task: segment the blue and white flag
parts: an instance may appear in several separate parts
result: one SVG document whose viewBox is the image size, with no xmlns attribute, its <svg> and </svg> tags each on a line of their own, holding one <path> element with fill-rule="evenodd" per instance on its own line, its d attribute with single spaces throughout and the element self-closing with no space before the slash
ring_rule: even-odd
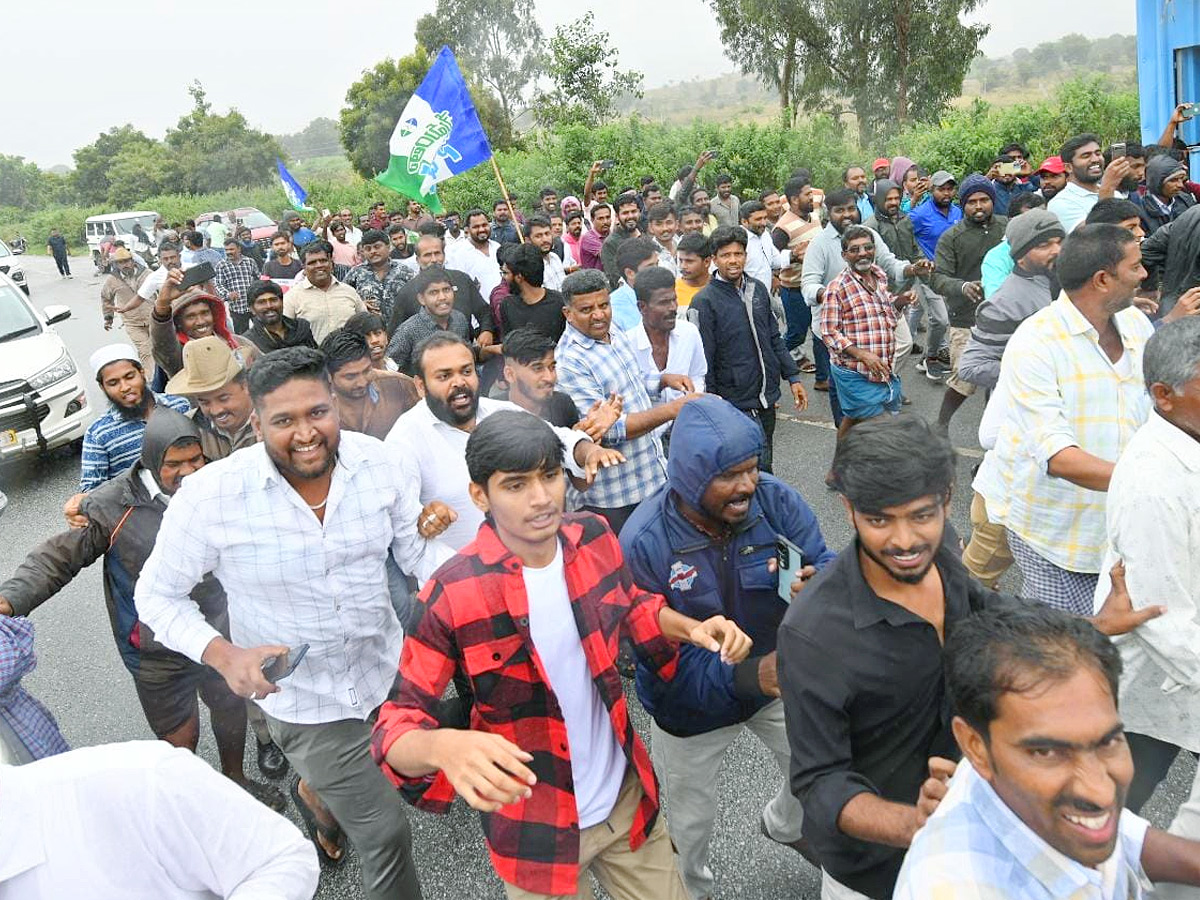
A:
<svg viewBox="0 0 1200 900">
<path fill-rule="evenodd" d="M 277 158 L 278 174 L 285 194 L 291 206 L 298 211 L 311 211 L 312 207 L 306 206 L 307 193 L 304 189 L 285 167 L 281 159 Z"/>
<path fill-rule="evenodd" d="M 451 49 L 443 46 L 426 76 L 406 104 L 390 140 L 390 160 L 388 169 L 376 176 L 375 180 L 397 192 L 422 203 L 433 213 L 445 211 L 436 192 L 439 183 L 490 159 L 493 153 Z"/>
</svg>

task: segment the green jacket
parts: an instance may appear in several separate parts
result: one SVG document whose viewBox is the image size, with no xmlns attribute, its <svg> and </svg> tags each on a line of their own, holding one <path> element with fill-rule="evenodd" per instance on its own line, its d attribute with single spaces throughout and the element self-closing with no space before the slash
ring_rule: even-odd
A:
<svg viewBox="0 0 1200 900">
<path fill-rule="evenodd" d="M 980 281 L 984 255 L 1004 239 L 1008 219 L 1003 216 L 993 216 L 985 225 L 978 225 L 965 218 L 948 229 L 938 241 L 935 257 L 935 270 L 930 280 L 931 288 L 946 299 L 949 315 L 950 327 L 971 328 L 975 322 L 975 305 L 963 292 L 964 283 Z"/>
</svg>

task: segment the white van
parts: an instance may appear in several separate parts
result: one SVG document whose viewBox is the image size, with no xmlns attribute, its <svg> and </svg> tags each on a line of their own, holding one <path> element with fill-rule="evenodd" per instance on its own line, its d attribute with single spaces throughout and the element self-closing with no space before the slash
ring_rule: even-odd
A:
<svg viewBox="0 0 1200 900">
<path fill-rule="evenodd" d="M 149 243 L 133 236 L 134 224 L 140 224 L 142 231 L 150 238 L 153 234 L 155 221 L 159 218 L 159 213 L 152 211 L 132 211 L 93 216 L 86 219 L 84 229 L 84 236 L 94 263 L 100 268 L 100 246 L 107 235 L 123 240 L 130 251 L 142 255 L 152 249 Z"/>
</svg>

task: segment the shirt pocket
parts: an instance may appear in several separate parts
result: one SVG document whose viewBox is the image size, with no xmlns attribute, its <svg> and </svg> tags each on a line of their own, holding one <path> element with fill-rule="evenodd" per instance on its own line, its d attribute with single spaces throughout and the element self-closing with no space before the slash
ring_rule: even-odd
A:
<svg viewBox="0 0 1200 900">
<path fill-rule="evenodd" d="M 776 591 L 778 586 L 778 572 L 769 568 L 769 562 L 777 557 L 774 543 L 767 545 L 749 545 L 740 549 L 737 556 L 737 572 L 739 585 L 742 591 Z"/>
<path fill-rule="evenodd" d="M 473 687 L 476 708 L 483 717 L 495 721 L 509 721 L 522 715 L 521 709 L 535 700 L 542 692 L 540 680 L 529 649 L 520 635 L 510 636 L 463 648 L 464 667 Z"/>
</svg>

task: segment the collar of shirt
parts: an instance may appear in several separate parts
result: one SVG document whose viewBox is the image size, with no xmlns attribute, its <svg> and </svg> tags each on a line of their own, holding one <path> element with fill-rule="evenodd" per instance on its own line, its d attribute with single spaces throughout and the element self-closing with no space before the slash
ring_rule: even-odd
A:
<svg viewBox="0 0 1200 900">
<path fill-rule="evenodd" d="M 902 606 L 879 596 L 866 580 L 862 572 L 859 541 L 855 539 L 851 552 L 843 553 L 833 565 L 841 567 L 846 591 L 850 598 L 854 625 L 857 630 L 868 628 L 882 621 L 894 626 L 902 626 L 913 623 L 929 624 L 925 620 Z M 942 580 L 945 603 L 944 628 L 954 620 L 969 614 L 968 582 L 964 568 L 947 564 L 947 554 L 954 554 L 947 542 L 948 532 L 936 553 L 934 561 Z"/>
<path fill-rule="evenodd" d="M 1058 298 L 1051 302 L 1051 309 L 1061 318 L 1068 331 L 1072 335 L 1082 335 L 1090 332 L 1093 339 L 1098 343 L 1099 339 L 1098 333 L 1093 325 L 1070 299 L 1064 290 Z M 1122 328 L 1122 317 L 1119 312 L 1113 316 L 1113 322 L 1121 338 L 1123 346 L 1127 352 L 1135 349 L 1135 345 L 1127 329 Z M 1136 309 L 1134 306 L 1126 309 Z"/>
<path fill-rule="evenodd" d="M 609 341 L 600 341 L 585 334 L 570 323 L 568 323 L 563 335 L 564 341 L 564 348 L 568 347 L 573 344 L 578 345 L 586 349 L 590 349 L 598 344 L 610 344 L 612 339 L 613 329 L 611 323 L 608 337 Z"/>
<path fill-rule="evenodd" d="M 1150 415 L 1143 428 L 1151 433 L 1154 437 L 1157 449 L 1164 451 L 1175 457 L 1184 468 L 1191 472 L 1200 472 L 1200 441 L 1170 422 L 1155 409 Z"/>
<path fill-rule="evenodd" d="M 1090 887 L 1094 890 L 1102 888 L 1104 877 L 1102 869 L 1111 866 L 1134 869 L 1141 879 L 1140 861 L 1125 859 L 1123 835 L 1119 833 L 1113 854 L 1098 868 L 1088 867 L 1062 854 L 1034 832 L 1002 801 L 991 786 L 965 760 L 961 763 L 969 768 L 962 776 L 968 780 L 967 792 L 962 802 L 973 804 L 979 813 L 979 818 L 990 829 L 995 840 L 1011 855 L 1013 862 L 1025 869 L 1045 888 L 1049 896 L 1058 897 L 1080 896 L 1076 893 Z M 1120 833 L 1136 823 L 1127 819 L 1134 814 L 1122 809 L 1118 826 Z M 1144 882 L 1143 890 L 1151 888 L 1150 882 Z M 1144 835 L 1145 823 L 1138 819 Z"/>
</svg>

